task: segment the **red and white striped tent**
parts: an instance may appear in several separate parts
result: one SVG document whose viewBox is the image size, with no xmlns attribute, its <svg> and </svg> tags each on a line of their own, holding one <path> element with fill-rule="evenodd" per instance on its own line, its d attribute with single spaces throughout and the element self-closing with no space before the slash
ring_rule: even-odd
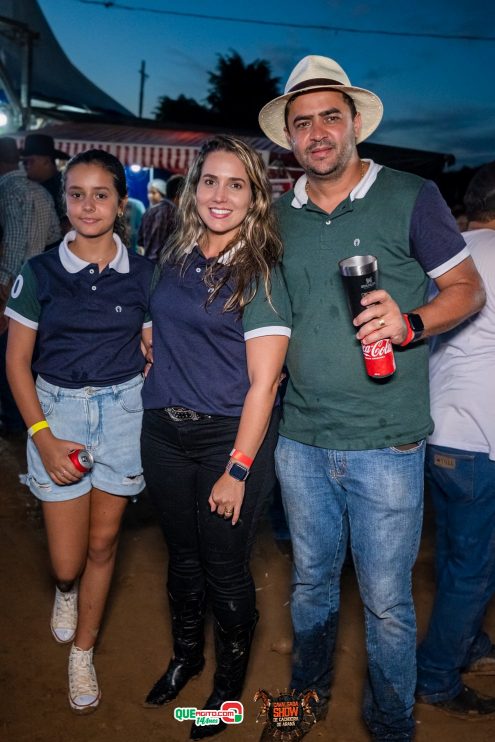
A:
<svg viewBox="0 0 495 742">
<path fill-rule="evenodd" d="M 159 168 L 178 173 L 186 173 L 191 163 L 203 142 L 215 134 L 205 131 L 189 131 L 87 122 L 62 122 L 48 125 L 36 131 L 53 137 L 56 148 L 65 152 L 70 156 L 91 148 L 101 148 L 116 156 L 125 166 L 138 165 L 147 168 Z M 263 137 L 243 137 L 252 147 L 258 151 L 267 165 L 271 159 L 286 151 Z M 26 135 L 30 132 L 19 132 L 16 136 L 18 146 L 22 147 Z"/>
</svg>

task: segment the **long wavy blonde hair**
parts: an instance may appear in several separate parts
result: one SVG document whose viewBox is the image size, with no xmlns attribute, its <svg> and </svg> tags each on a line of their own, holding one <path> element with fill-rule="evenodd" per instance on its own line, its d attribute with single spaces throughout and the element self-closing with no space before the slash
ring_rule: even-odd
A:
<svg viewBox="0 0 495 742">
<path fill-rule="evenodd" d="M 264 163 L 259 155 L 242 140 L 228 135 L 219 135 L 205 142 L 195 159 L 184 183 L 178 207 L 177 225 L 160 260 L 161 264 L 168 263 L 185 266 L 192 246 L 202 242 L 206 229 L 198 213 L 196 199 L 196 192 L 206 158 L 213 152 L 226 152 L 235 154 L 245 167 L 251 187 L 252 199 L 248 212 L 237 233 L 206 270 L 205 281 L 212 290 L 206 303 L 211 303 L 224 285 L 228 283 L 236 288 L 224 305 L 224 311 L 240 310 L 253 299 L 261 280 L 269 300 L 271 287 L 270 276 L 271 270 L 280 259 L 282 252 L 282 245 L 272 207 L 271 186 Z M 236 250 L 231 259 L 223 263 L 221 259 L 235 245 Z"/>
</svg>

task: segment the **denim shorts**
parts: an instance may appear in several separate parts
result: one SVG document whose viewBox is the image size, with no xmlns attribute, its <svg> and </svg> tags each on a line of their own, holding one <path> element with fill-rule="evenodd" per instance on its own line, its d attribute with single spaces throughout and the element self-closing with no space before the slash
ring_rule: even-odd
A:
<svg viewBox="0 0 495 742">
<path fill-rule="evenodd" d="M 143 410 L 141 395 L 143 379 L 141 374 L 121 384 L 105 387 L 87 387 L 72 389 L 56 386 L 39 377 L 36 382 L 36 391 L 45 417 L 54 436 L 81 443 L 94 457 L 94 468 L 75 483 L 61 486 L 52 481 L 45 469 L 33 440 L 28 437 L 27 452 L 28 472 L 26 482 L 33 494 L 40 500 L 52 502 L 66 501 L 86 494 L 94 487 L 114 495 L 125 496 L 135 496 L 144 489 L 145 484 L 142 471 L 140 452 L 140 438 Z"/>
</svg>

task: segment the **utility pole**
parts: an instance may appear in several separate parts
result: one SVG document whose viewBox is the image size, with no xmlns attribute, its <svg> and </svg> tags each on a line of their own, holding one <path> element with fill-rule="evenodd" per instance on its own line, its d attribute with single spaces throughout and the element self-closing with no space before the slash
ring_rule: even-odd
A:
<svg viewBox="0 0 495 742">
<path fill-rule="evenodd" d="M 144 60 L 143 60 L 139 71 L 140 77 L 139 106 L 139 113 L 138 111 L 139 118 L 142 118 L 143 111 L 144 89 L 146 79 L 150 76 L 145 72 L 146 64 Z"/>
</svg>

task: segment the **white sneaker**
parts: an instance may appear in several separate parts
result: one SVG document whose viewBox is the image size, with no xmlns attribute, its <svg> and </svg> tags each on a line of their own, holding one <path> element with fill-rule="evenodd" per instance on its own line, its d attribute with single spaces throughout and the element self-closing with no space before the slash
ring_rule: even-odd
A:
<svg viewBox="0 0 495 742">
<path fill-rule="evenodd" d="M 52 612 L 50 625 L 53 636 L 58 643 L 65 644 L 73 640 L 76 631 L 78 614 L 78 589 L 77 582 L 69 592 L 61 592 L 56 586 L 55 597 Z"/>
<path fill-rule="evenodd" d="M 83 650 L 77 647 L 73 643 L 69 658 L 68 674 L 69 680 L 69 702 L 72 710 L 77 713 L 84 714 L 90 713 L 96 709 L 100 702 L 101 694 L 98 684 L 95 670 L 93 664 L 93 648 L 87 650 Z"/>
</svg>

